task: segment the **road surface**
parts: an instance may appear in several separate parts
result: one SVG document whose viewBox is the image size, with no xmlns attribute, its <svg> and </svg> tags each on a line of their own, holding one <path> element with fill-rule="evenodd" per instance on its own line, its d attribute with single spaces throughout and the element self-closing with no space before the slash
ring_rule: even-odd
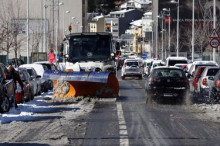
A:
<svg viewBox="0 0 220 146">
<path fill-rule="evenodd" d="M 59 103 L 51 101 L 50 100 L 43 104 L 39 104 L 48 98 L 45 97 L 35 103 L 37 103 L 36 107 L 29 110 L 32 114 L 18 120 L 12 118 L 6 119 L 8 118 L 1 114 L 0 140 L 2 145 L 8 144 L 24 144 L 29 143 L 35 145 L 92 145 L 90 146 L 99 145 L 101 146 L 106 145 L 181 145 L 219 145 L 220 141 L 220 125 L 219 121 L 206 120 L 202 117 L 197 115 L 203 115 L 202 111 L 194 109 L 185 105 L 164 103 L 166 104 L 155 104 L 147 106 L 145 102 L 144 91 L 144 79 L 142 80 L 128 78 L 122 81 L 119 77 L 120 89 L 120 97 L 115 101 L 102 101 L 96 100 L 89 102 L 63 103 Z M 25 105 L 18 105 L 22 109 Z"/>
</svg>

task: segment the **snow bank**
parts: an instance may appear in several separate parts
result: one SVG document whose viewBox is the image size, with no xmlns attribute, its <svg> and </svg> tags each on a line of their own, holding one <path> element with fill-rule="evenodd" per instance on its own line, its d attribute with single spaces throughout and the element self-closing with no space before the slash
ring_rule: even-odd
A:
<svg viewBox="0 0 220 146">
<path fill-rule="evenodd" d="M 14 107 L 10 109 L 10 111 L 4 114 L 1 114 L 0 117 L 1 124 L 9 123 L 13 121 L 35 121 L 51 119 L 56 118 L 76 118 L 77 116 L 85 114 L 89 112 L 93 109 L 94 103 L 83 100 L 72 102 L 67 103 L 65 102 L 57 102 L 52 100 L 53 98 L 52 99 L 53 92 L 49 92 L 43 94 L 39 96 L 35 96 L 35 99 L 31 101 L 22 104 L 18 104 L 18 108 L 16 110 Z"/>
<path fill-rule="evenodd" d="M 193 108 L 199 109 L 197 110 L 201 111 L 198 115 L 198 117 L 203 119 L 206 120 L 212 120 L 210 121 L 220 122 L 220 104 L 195 104 L 194 103 Z"/>
</svg>

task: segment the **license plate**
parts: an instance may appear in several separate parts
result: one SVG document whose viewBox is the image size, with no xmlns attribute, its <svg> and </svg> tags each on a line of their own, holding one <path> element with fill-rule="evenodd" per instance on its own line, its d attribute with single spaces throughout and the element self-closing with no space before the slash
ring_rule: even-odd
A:
<svg viewBox="0 0 220 146">
<path fill-rule="evenodd" d="M 169 93 L 164 93 L 164 96 L 173 96 L 173 94 Z"/>
</svg>

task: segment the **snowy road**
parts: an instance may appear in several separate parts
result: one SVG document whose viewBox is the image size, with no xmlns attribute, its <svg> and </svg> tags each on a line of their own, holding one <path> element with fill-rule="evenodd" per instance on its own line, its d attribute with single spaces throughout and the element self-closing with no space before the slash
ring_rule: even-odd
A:
<svg viewBox="0 0 220 146">
<path fill-rule="evenodd" d="M 119 79 L 120 85 L 120 98 L 116 101 L 100 101 L 94 100 L 90 102 L 85 99 L 80 101 L 68 103 L 58 102 L 52 100 L 52 92 L 47 93 L 37 97 L 32 101 L 23 104 L 19 104 L 18 110 L 12 109 L 8 113 L 0 115 L 1 124 L 0 131 L 0 144 L 5 145 L 6 143 L 15 144 L 50 145 L 108 145 L 218 145 L 220 142 L 220 109 L 220 105 L 215 105 L 197 104 L 190 106 L 180 105 L 176 104 L 172 105 L 168 104 L 156 104 L 153 106 L 148 106 L 145 104 L 144 89 L 144 80 L 128 79 L 123 81 Z"/>
</svg>

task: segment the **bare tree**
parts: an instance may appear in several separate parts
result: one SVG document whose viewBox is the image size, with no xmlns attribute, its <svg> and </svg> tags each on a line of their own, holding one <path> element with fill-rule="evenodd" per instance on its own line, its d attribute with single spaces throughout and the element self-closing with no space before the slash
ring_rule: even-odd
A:
<svg viewBox="0 0 220 146">
<path fill-rule="evenodd" d="M 1 39 L 0 39 L 2 44 L 0 50 L 7 53 L 7 59 L 9 55 L 13 50 L 15 57 L 16 59 L 18 55 L 19 50 L 20 52 L 20 47 L 24 39 L 24 37 L 18 37 L 20 29 L 20 26 L 17 24 L 12 22 L 15 21 L 13 20 L 19 19 L 23 16 L 21 12 L 21 0 L 15 0 L 17 1 L 11 0 L 6 1 L 2 1 L 1 4 L 0 19 L 0 23 L 2 27 L 0 29 L 0 35 Z"/>
<path fill-rule="evenodd" d="M 212 48 L 208 46 L 210 41 L 209 36 L 213 28 L 212 26 L 213 22 L 212 23 L 213 17 L 212 7 L 212 2 L 211 2 L 207 0 L 199 0 L 198 2 L 200 10 L 199 15 L 195 21 L 194 34 L 194 40 L 195 51 L 201 53 L 201 56 L 203 56 L 203 52 L 206 51 L 211 52 L 212 50 Z M 191 52 L 192 44 L 191 45 L 192 38 L 192 28 L 186 28 L 182 30 L 184 31 L 183 35 L 183 43 Z M 219 28 L 220 23 L 217 23 L 217 31 Z"/>
</svg>

